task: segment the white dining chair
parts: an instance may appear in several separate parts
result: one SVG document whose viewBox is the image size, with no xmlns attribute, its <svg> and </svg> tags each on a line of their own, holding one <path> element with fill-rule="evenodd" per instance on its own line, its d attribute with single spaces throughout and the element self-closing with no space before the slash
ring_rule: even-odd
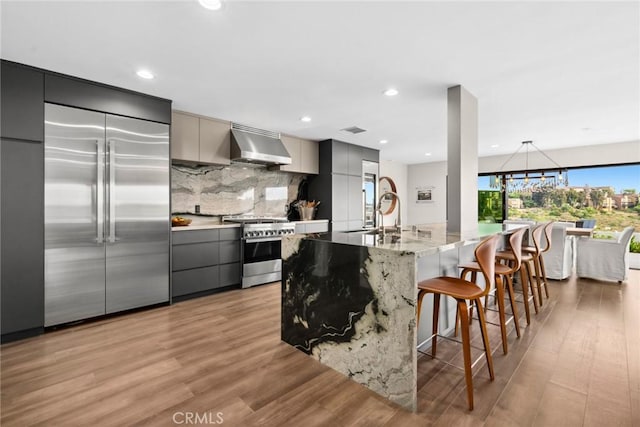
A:
<svg viewBox="0 0 640 427">
<path fill-rule="evenodd" d="M 629 247 L 631 238 L 634 232 L 634 227 L 626 227 L 619 235 L 617 239 L 613 240 L 598 239 L 582 237 L 577 240 L 577 251 L 576 274 L 580 277 L 622 282 L 627 279 L 629 268 Z"/>
<path fill-rule="evenodd" d="M 566 228 L 575 227 L 575 223 L 565 222 L 555 222 L 552 229 L 551 236 L 551 248 L 546 252 L 542 254 L 544 260 L 546 275 L 547 278 L 557 280 L 563 280 L 569 277 L 572 273 L 574 262 L 574 240 L 572 236 L 567 236 Z"/>
</svg>

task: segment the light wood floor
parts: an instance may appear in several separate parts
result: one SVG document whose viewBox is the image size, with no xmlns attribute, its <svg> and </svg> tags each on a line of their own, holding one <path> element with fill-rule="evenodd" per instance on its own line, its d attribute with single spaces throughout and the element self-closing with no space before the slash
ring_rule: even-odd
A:
<svg viewBox="0 0 640 427">
<path fill-rule="evenodd" d="M 462 372 L 423 356 L 419 362 L 419 412 L 409 413 L 280 341 L 280 284 L 224 293 L 156 309 L 80 325 L 1 347 L 1 426 L 77 426 L 175 425 L 174 420 L 185 425 L 185 413 L 196 413 L 214 423 L 220 413 L 224 425 L 311 426 L 409 426 L 428 425 L 484 426 L 615 426 L 640 426 L 640 271 L 632 271 L 629 281 L 622 285 L 586 280 L 553 281 L 550 290 L 552 296 L 518 341 L 511 331 L 509 355 L 502 355 L 497 326 L 492 333 L 496 379 L 490 383 L 485 366 L 476 366 L 474 412 L 467 412 Z M 444 356 L 449 351 L 444 343 L 439 350 Z"/>
</svg>

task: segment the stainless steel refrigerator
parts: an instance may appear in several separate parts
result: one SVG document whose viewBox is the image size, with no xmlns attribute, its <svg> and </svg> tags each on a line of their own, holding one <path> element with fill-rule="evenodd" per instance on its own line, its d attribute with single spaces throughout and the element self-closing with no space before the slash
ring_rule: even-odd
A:
<svg viewBox="0 0 640 427">
<path fill-rule="evenodd" d="M 169 125 L 51 104 L 45 104 L 45 327 L 167 301 L 169 296 L 170 193 Z"/>
</svg>

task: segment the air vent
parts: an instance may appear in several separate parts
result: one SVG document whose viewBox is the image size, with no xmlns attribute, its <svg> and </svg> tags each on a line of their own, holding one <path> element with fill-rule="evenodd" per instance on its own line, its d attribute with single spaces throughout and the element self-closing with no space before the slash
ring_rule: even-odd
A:
<svg viewBox="0 0 640 427">
<path fill-rule="evenodd" d="M 348 127 L 340 130 L 344 131 L 349 132 L 353 134 L 358 134 L 364 132 L 366 132 L 366 130 L 358 127 L 356 126 L 351 126 L 353 127 Z"/>
<path fill-rule="evenodd" d="M 267 136 L 271 138 L 280 139 L 280 133 L 252 127 L 232 122 L 231 127 L 232 130 L 238 130 L 259 135 Z"/>
</svg>

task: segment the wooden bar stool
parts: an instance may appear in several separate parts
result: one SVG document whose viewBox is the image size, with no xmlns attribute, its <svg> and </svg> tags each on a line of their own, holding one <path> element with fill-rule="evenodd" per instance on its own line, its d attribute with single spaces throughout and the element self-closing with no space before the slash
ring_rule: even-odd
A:
<svg viewBox="0 0 640 427">
<path fill-rule="evenodd" d="M 514 262 L 509 265 L 499 264 L 495 264 L 495 293 L 494 297 L 497 301 L 499 317 L 499 323 L 486 322 L 488 323 L 500 326 L 501 332 L 503 351 L 504 355 L 508 353 L 507 334 L 507 325 L 510 321 L 514 322 L 517 337 L 520 338 L 520 334 L 519 321 L 513 286 L 513 277 L 514 273 L 520 270 L 521 262 L 521 250 L 523 238 L 528 228 L 523 227 L 517 230 L 510 235 L 509 240 L 510 249 L 514 256 Z M 475 283 L 475 274 L 481 271 L 480 265 L 476 262 L 462 263 L 458 267 L 463 269 L 460 276 L 463 280 L 470 272 Z M 511 308 L 510 318 L 506 318 L 506 311 L 504 302 L 505 296 L 505 286 L 509 297 Z M 489 294 L 485 298 L 485 310 L 487 310 L 487 298 Z M 456 317 L 456 334 L 457 336 L 458 320 Z"/>
<path fill-rule="evenodd" d="M 531 323 L 529 302 L 533 301 L 534 308 L 536 315 L 539 311 L 536 290 L 533 283 L 534 255 L 525 251 L 521 247 L 520 252 L 521 263 L 519 268 L 523 299 L 527 324 Z M 507 251 L 497 251 L 496 256 L 497 260 L 504 262 L 512 266 L 517 263 L 516 256 L 511 250 Z M 543 230 L 544 224 L 534 227 L 532 232 L 534 243 L 536 240 L 540 241 L 541 234 Z"/>
<path fill-rule="evenodd" d="M 547 300 L 549 297 L 547 279 L 544 264 L 544 260 L 542 254 L 550 250 L 551 248 L 551 235 L 554 222 L 549 222 L 542 225 L 542 227 L 546 241 L 546 246 L 542 249 L 542 232 L 537 236 L 538 240 L 536 242 L 536 236 L 534 233 L 534 246 L 527 246 L 523 247 L 523 251 L 531 254 L 534 258 L 534 264 L 536 279 L 539 305 L 543 306 L 542 287 L 544 289 Z"/>
<path fill-rule="evenodd" d="M 425 280 L 418 283 L 417 317 L 419 325 L 420 312 L 424 296 L 429 293 L 433 293 L 433 321 L 431 341 L 432 345 L 431 354 L 435 359 L 438 333 L 439 304 L 441 295 L 453 297 L 457 302 L 457 308 L 461 321 L 462 342 L 467 397 L 469 410 L 473 410 L 473 395 L 471 349 L 469 330 L 467 299 L 476 304 L 477 311 L 484 347 L 484 351 L 491 381 L 494 377 L 493 365 L 483 308 L 481 300 L 489 290 L 495 279 L 495 257 L 499 236 L 495 235 L 485 239 L 475 248 L 475 255 L 485 280 L 486 285 L 483 290 L 475 283 L 455 277 L 439 277 Z"/>
</svg>

